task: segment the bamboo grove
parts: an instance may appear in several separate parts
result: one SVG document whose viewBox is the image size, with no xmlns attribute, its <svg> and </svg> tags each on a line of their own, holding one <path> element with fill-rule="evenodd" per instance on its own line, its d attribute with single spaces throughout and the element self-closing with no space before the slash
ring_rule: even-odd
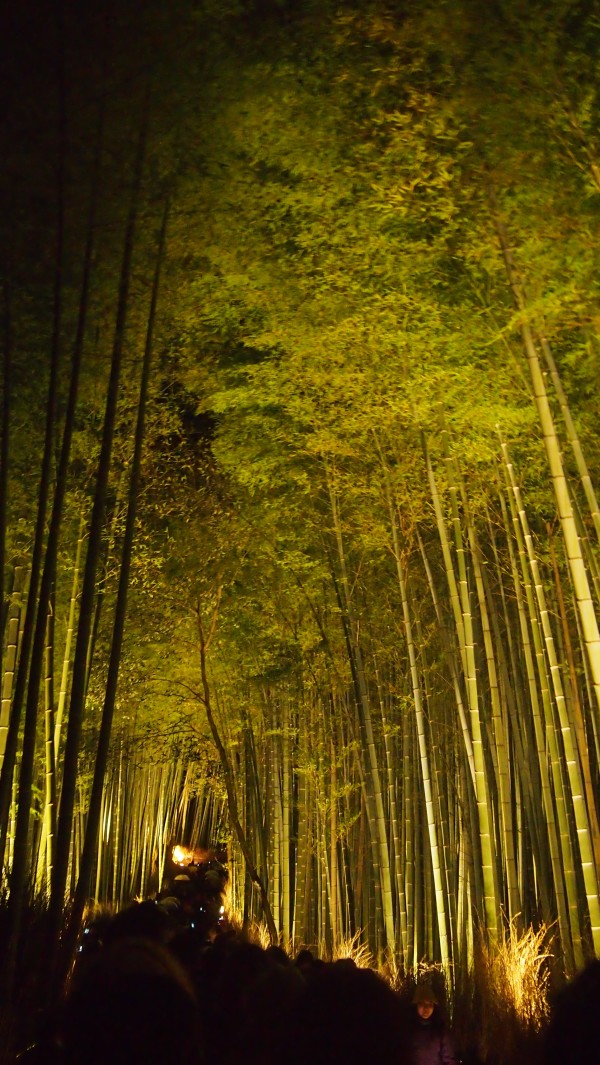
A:
<svg viewBox="0 0 600 1065">
<path fill-rule="evenodd" d="M 58 19 L 27 55 L 33 83 L 12 104 L 3 188 L 3 390 L 0 492 L 3 654 L 0 723 L 0 847 L 11 980 L 32 899 L 44 902 L 55 946 L 68 902 L 70 950 L 88 901 L 118 905 L 156 890 L 171 842 L 228 846 L 233 908 L 288 944 L 313 944 L 330 953 L 354 938 L 407 969 L 427 959 L 454 973 L 468 970 L 477 942 L 545 926 L 558 967 L 571 974 L 600 949 L 600 583 L 598 262 L 600 148 L 594 58 L 600 24 L 594 3 L 493 3 L 483 27 L 475 4 L 383 3 L 194 5 L 180 2 L 166 11 L 144 4 L 141 38 L 134 2 L 106 21 L 100 8 Z"/>
</svg>

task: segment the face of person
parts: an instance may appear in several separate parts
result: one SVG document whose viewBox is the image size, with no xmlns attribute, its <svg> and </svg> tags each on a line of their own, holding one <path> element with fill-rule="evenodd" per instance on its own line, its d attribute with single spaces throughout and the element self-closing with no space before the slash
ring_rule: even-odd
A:
<svg viewBox="0 0 600 1065">
<path fill-rule="evenodd" d="M 417 1012 L 420 1017 L 424 1020 L 430 1019 L 432 1015 L 434 1010 L 434 1004 L 428 1001 L 424 1001 L 417 1004 Z"/>
</svg>

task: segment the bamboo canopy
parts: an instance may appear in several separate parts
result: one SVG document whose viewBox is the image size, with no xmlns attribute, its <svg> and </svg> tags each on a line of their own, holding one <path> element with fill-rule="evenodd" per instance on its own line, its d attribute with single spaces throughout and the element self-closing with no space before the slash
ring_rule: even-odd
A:
<svg viewBox="0 0 600 1065">
<path fill-rule="evenodd" d="M 151 0 L 140 21 L 128 2 L 108 21 L 101 3 L 40 18 L 29 37 L 14 15 L 0 227 L 3 355 L 0 465 L 1 687 L 0 724 L 0 872 L 7 913 L 5 988 L 14 983 L 30 903 L 47 908 L 51 965 L 68 967 L 85 909 L 156 895 L 175 843 L 227 851 L 232 912 L 291 949 L 307 944 L 332 957 L 351 941 L 402 972 L 432 963 L 458 984 L 481 945 L 493 952 L 516 936 L 543 935 L 557 969 L 570 975 L 600 953 L 600 611 L 598 219 L 597 19 L 574 3 L 494 5 L 484 26 L 475 0 L 450 5 L 322 2 L 162 5 Z"/>
</svg>

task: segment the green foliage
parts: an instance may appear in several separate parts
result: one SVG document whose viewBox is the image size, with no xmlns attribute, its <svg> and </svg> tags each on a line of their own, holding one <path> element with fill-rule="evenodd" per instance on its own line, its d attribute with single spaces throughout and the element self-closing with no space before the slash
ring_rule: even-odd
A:
<svg viewBox="0 0 600 1065">
<path fill-rule="evenodd" d="M 470 795 L 454 682 L 468 703 L 422 440 L 426 440 L 453 567 L 465 560 L 466 596 L 459 611 L 473 610 L 475 659 L 493 804 L 498 793 L 493 707 L 469 531 L 479 538 L 510 744 L 525 743 L 517 722 L 529 714 L 506 529 L 499 500 L 504 480 L 498 430 L 508 442 L 549 589 L 548 527 L 555 523 L 556 508 L 521 341 L 523 324 L 548 338 L 592 474 L 600 469 L 598 298 L 599 112 L 594 63 L 599 27 L 592 5 L 497 2 L 481 17 L 481 3 L 338 3 L 179 2 L 123 5 L 115 13 L 105 74 L 98 46 L 104 4 L 67 20 L 69 107 L 62 333 L 63 375 L 56 429 L 60 433 L 78 306 L 82 251 L 99 98 L 108 100 L 90 305 L 55 594 L 57 663 L 63 654 L 79 519 L 90 519 L 114 326 L 115 299 L 134 139 L 149 89 L 149 129 L 141 230 L 136 249 L 99 592 L 101 596 L 81 755 L 82 782 L 91 773 L 106 676 L 157 224 L 166 193 L 172 210 L 150 395 L 111 778 L 125 749 L 140 769 L 193 760 L 201 779 L 224 796 L 199 679 L 197 610 L 208 632 L 216 609 L 208 666 L 219 724 L 240 793 L 252 786 L 314 848 L 331 854 L 329 830 L 351 850 L 365 846 L 365 747 L 356 716 L 359 663 L 387 792 L 422 843 L 414 738 L 415 705 L 395 553 L 406 571 L 432 771 L 452 781 L 436 801 L 446 851 L 463 842 Z M 28 191 L 16 180 L 14 312 L 17 329 L 7 550 L 10 563 L 28 561 L 33 527 L 52 314 L 56 157 L 54 110 L 36 171 L 28 138 L 15 138 L 7 170 L 29 176 Z M 304 812 L 283 813 L 284 740 L 295 782 L 315 798 L 321 826 L 299 824 Z M 45 128 L 33 92 L 14 108 L 14 131 Z M 504 225 L 524 303 L 516 310 L 498 237 Z M 543 832 L 526 805 L 520 813 L 524 855 Z M 513 748 L 514 807 L 533 790 Z M 564 448 L 573 497 L 582 500 L 575 463 Z M 274 829 L 270 807 L 254 827 L 257 839 Z M 257 748 L 256 765 L 244 764 L 250 735 Z M 435 928 L 416 933 L 435 950 Z"/>
</svg>

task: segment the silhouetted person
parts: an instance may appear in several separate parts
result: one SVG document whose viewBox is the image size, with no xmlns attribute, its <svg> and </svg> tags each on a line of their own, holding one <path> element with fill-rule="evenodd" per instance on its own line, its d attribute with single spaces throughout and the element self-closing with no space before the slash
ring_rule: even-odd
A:
<svg viewBox="0 0 600 1065">
<path fill-rule="evenodd" d="M 103 940 L 105 947 L 124 939 L 142 939 L 165 944 L 172 938 L 178 926 L 171 921 L 167 912 L 159 907 L 154 901 L 147 900 L 140 902 L 135 902 L 115 915 L 105 928 Z"/>
<path fill-rule="evenodd" d="M 300 950 L 295 959 L 295 965 L 300 971 L 305 976 L 309 974 L 314 964 L 315 959 L 312 952 L 309 949 L 305 948 Z"/>
<path fill-rule="evenodd" d="M 600 1060 L 600 961 L 596 960 L 587 966 L 556 998 L 544 1042 L 544 1057 L 545 1065 L 596 1065 Z"/>
<path fill-rule="evenodd" d="M 289 1051 L 292 1065 L 404 1065 L 410 1061 L 406 1025 L 399 999 L 383 979 L 370 970 L 360 969 L 348 961 L 325 965 L 309 979 L 295 1009 Z"/>
<path fill-rule="evenodd" d="M 77 974 L 65 1005 L 59 1036 L 64 1052 L 65 1065 L 201 1065 L 200 1035 L 195 994 L 185 973 L 166 948 L 157 943 L 141 940 L 123 940 L 106 947 L 83 965 Z"/>
</svg>

